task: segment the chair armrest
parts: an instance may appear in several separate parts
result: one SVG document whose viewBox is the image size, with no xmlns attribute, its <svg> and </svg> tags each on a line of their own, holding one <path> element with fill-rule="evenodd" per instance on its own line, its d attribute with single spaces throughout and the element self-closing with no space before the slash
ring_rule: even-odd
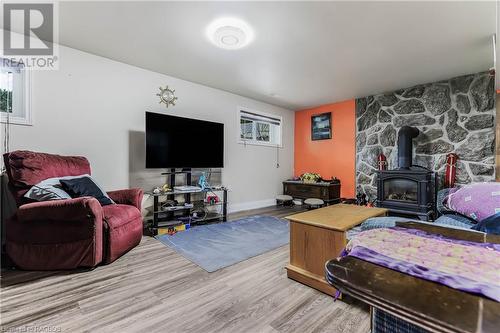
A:
<svg viewBox="0 0 500 333">
<path fill-rule="evenodd" d="M 91 219 L 94 220 L 102 220 L 103 214 L 102 208 L 99 202 L 94 197 L 82 197 L 71 199 L 46 201 L 26 204 L 19 207 L 17 214 L 17 219 L 22 222 L 46 220 L 59 221 L 83 221 Z"/>
<path fill-rule="evenodd" d="M 141 207 L 143 195 L 143 189 L 133 188 L 135 189 L 129 189 L 119 190 L 107 192 L 107 193 L 112 200 L 119 204 L 123 204 L 135 206 L 141 212 Z"/>
</svg>

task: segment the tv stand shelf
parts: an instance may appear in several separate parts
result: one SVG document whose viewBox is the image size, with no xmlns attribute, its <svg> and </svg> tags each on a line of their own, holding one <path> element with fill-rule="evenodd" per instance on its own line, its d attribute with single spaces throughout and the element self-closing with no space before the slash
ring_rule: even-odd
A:
<svg viewBox="0 0 500 333">
<path fill-rule="evenodd" d="M 183 185 L 191 186 L 191 175 L 194 173 L 201 173 L 205 171 L 199 170 L 192 171 L 189 169 L 185 169 L 178 171 L 172 168 L 170 172 L 162 173 L 162 175 L 168 175 L 168 185 L 172 190 L 164 192 L 155 193 L 151 191 L 145 193 L 153 197 L 153 209 L 152 216 L 148 218 L 149 231 L 154 235 L 158 234 L 158 229 L 164 227 L 169 227 L 186 223 L 194 224 L 220 220 L 218 221 L 227 222 L 227 195 L 228 189 L 222 186 L 213 186 L 205 189 L 189 190 L 175 190 L 174 187 L 181 185 L 176 183 L 176 175 L 185 174 L 185 181 Z M 167 201 L 173 201 L 180 196 L 184 197 L 184 203 L 177 203 L 173 206 L 162 208 L 162 205 Z M 219 202 L 207 202 L 207 194 L 214 194 L 219 198 Z M 203 216 L 193 217 L 193 211 L 201 211 Z M 207 170 L 206 173 L 220 173 L 220 171 Z M 206 209 L 210 207 L 218 207 L 217 211 Z"/>
<path fill-rule="evenodd" d="M 213 221 L 222 220 L 223 216 L 222 214 L 216 214 L 214 213 L 202 219 L 198 219 L 190 222 L 192 224 L 209 222 Z M 158 227 L 156 228 L 161 228 L 174 226 L 184 223 L 177 220 L 170 220 L 166 219 L 158 222 Z"/>
<path fill-rule="evenodd" d="M 173 171 L 161 173 L 161 175 L 184 174 L 195 174 L 200 173 L 200 174 L 204 172 L 211 173 L 221 173 L 221 171 L 220 170 L 214 171 L 216 170 L 184 170 L 182 171 Z"/>
</svg>

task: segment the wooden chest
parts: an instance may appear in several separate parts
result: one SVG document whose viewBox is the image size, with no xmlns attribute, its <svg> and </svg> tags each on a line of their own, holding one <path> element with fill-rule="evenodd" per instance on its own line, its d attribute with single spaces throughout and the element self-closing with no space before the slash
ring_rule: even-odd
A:
<svg viewBox="0 0 500 333">
<path fill-rule="evenodd" d="M 289 195 L 295 198 L 303 199 L 312 198 L 317 198 L 322 200 L 329 204 L 336 203 L 340 203 L 340 183 L 334 183 L 334 184 L 323 182 L 325 183 L 304 183 L 300 181 L 283 181 L 283 194 Z"/>
</svg>

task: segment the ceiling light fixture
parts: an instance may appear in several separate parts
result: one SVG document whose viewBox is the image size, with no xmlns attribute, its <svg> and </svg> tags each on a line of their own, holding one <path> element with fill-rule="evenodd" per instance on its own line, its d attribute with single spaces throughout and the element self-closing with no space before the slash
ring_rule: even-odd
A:
<svg viewBox="0 0 500 333">
<path fill-rule="evenodd" d="M 233 50 L 242 48 L 251 43 L 254 37 L 253 29 L 245 22 L 236 18 L 221 18 L 210 23 L 206 30 L 207 38 L 215 45 L 224 49 Z"/>
</svg>

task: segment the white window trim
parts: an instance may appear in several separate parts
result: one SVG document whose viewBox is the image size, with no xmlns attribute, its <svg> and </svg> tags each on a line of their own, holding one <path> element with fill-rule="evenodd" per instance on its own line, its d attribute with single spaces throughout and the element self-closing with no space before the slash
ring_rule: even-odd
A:
<svg viewBox="0 0 500 333">
<path fill-rule="evenodd" d="M 239 144 L 246 145 L 272 147 L 277 148 L 275 147 L 283 148 L 283 117 L 273 114 L 263 112 L 244 107 L 238 107 L 237 112 L 237 124 L 238 128 L 237 135 L 237 141 Z M 278 145 L 270 143 L 263 142 L 259 142 L 252 140 L 247 140 L 241 139 L 240 116 L 240 111 L 243 111 L 260 115 L 268 117 L 276 118 L 280 120 L 280 132 L 279 139 L 280 143 Z"/>
<path fill-rule="evenodd" d="M 32 70 L 24 70 L 24 100 L 25 98 L 24 105 L 25 108 L 23 117 L 9 115 L 9 124 L 18 125 L 33 126 L 32 103 Z M 0 112 L 0 123 L 7 123 L 7 116 L 4 112 Z"/>
</svg>

